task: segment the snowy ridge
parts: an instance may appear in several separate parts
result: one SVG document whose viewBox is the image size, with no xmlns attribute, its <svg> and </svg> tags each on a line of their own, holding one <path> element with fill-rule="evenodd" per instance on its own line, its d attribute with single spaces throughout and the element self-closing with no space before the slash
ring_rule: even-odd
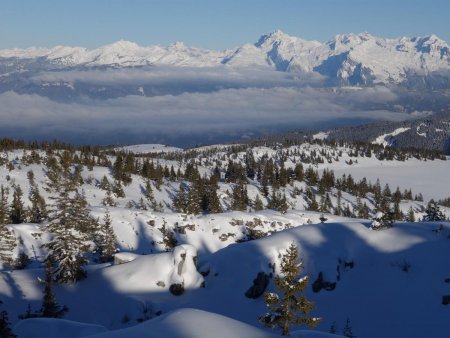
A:
<svg viewBox="0 0 450 338">
<path fill-rule="evenodd" d="M 159 144 L 138 144 L 140 145 L 135 145 L 119 147 L 114 148 L 114 150 L 119 151 L 123 151 L 130 152 L 136 154 L 160 153 L 163 153 L 178 152 L 183 150 L 180 148 L 165 145 Z"/>
<path fill-rule="evenodd" d="M 329 42 L 309 41 L 290 36 L 280 31 L 276 31 L 270 34 L 263 35 L 255 44 L 247 44 L 237 48 L 223 51 L 206 50 L 186 46 L 178 42 L 168 46 L 153 46 L 143 47 L 131 42 L 121 40 L 111 44 L 90 50 L 84 48 L 59 46 L 52 48 L 43 48 L 13 49 L 0 51 L 0 58 L 7 60 L 15 59 L 22 60 L 43 60 L 52 65 L 63 67 L 85 66 L 89 67 L 98 66 L 133 67 L 137 66 L 160 65 L 199 67 L 215 67 L 225 65 L 232 67 L 263 67 L 280 71 L 307 74 L 315 73 L 338 81 L 343 84 L 358 85 L 369 85 L 377 83 L 402 83 L 411 75 L 418 76 L 429 75 L 434 72 L 450 70 L 450 48 L 446 42 L 434 35 L 423 37 L 388 39 L 376 37 L 367 33 L 339 35 Z"/>
<path fill-rule="evenodd" d="M 411 128 L 399 128 L 388 134 L 381 135 L 375 139 L 372 143 L 375 144 L 377 144 L 385 146 L 390 146 L 392 145 L 394 136 L 396 136 L 400 134 L 409 130 Z"/>
</svg>

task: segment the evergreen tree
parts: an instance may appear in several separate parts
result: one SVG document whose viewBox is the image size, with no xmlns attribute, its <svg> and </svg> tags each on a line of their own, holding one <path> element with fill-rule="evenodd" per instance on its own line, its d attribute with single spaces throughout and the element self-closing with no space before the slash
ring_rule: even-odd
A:
<svg viewBox="0 0 450 338">
<path fill-rule="evenodd" d="M 414 211 L 412 207 L 410 207 L 408 211 L 408 213 L 405 220 L 408 222 L 414 222 L 416 221 L 415 216 L 415 215 Z"/>
<path fill-rule="evenodd" d="M 108 187 L 106 191 L 105 197 L 102 200 L 102 204 L 105 206 L 109 206 L 113 207 L 117 206 L 117 203 L 115 201 L 110 187 Z"/>
<path fill-rule="evenodd" d="M 375 230 L 379 230 L 386 229 L 392 227 L 394 222 L 393 217 L 393 213 L 391 212 L 384 213 L 380 211 L 378 211 L 373 219 L 371 226 L 371 229 Z"/>
<path fill-rule="evenodd" d="M 107 175 L 104 175 L 100 183 L 99 188 L 103 190 L 107 190 L 111 189 L 111 185 L 107 177 L 105 176 Z"/>
<path fill-rule="evenodd" d="M 0 224 L 0 262 L 6 263 L 8 265 L 12 265 L 13 259 L 12 261 L 12 257 L 13 251 L 16 246 L 16 239 L 13 232 L 8 229 L 6 225 L 7 224 Z"/>
<path fill-rule="evenodd" d="M 334 211 L 334 214 L 338 216 L 342 215 L 342 194 L 341 190 L 338 190 L 337 193 L 337 198 L 336 207 Z"/>
<path fill-rule="evenodd" d="M 115 235 L 114 231 L 112 227 L 112 222 L 109 211 L 107 208 L 102 223 L 100 223 L 95 235 L 95 242 L 97 250 L 100 256 L 100 260 L 103 262 L 108 262 L 113 261 L 114 255 L 117 251 L 117 239 Z"/>
<path fill-rule="evenodd" d="M 8 206 L 8 198 L 7 193 L 5 188 L 1 184 L 0 189 L 0 224 L 4 225 L 9 223 L 10 222 Z"/>
<path fill-rule="evenodd" d="M 13 232 L 8 229 L 6 225 L 9 223 L 8 210 L 7 199 L 5 190 L 2 185 L 0 188 L 0 261 L 9 265 L 13 264 L 12 263 L 12 255 L 13 251 L 16 246 L 16 239 Z"/>
<path fill-rule="evenodd" d="M 47 216 L 47 208 L 45 200 L 40 194 L 39 190 L 37 187 L 33 187 L 31 191 L 30 202 L 31 200 L 31 206 L 28 211 L 31 223 L 41 223 Z"/>
<path fill-rule="evenodd" d="M 297 246 L 291 244 L 286 253 L 282 255 L 280 267 L 281 275 L 276 276 L 274 282 L 277 289 L 280 294 L 266 292 L 264 295 L 269 311 L 266 315 L 260 317 L 260 321 L 270 328 L 278 327 L 282 329 L 282 335 L 289 335 L 290 329 L 290 325 L 295 324 L 305 324 L 311 327 L 316 326 L 320 320 L 319 318 L 310 317 L 309 314 L 314 307 L 314 303 L 310 302 L 303 294 L 308 284 L 308 277 L 300 278 L 301 264 L 297 264 L 298 254 Z"/>
<path fill-rule="evenodd" d="M 146 198 L 151 204 L 155 203 L 155 199 L 153 194 L 153 190 L 151 186 L 150 180 L 147 180 L 146 183 L 144 191 L 144 194 Z"/>
<path fill-rule="evenodd" d="M 262 201 L 258 194 L 256 197 L 254 202 L 253 205 L 255 211 L 259 211 L 264 209 L 264 206 Z"/>
<path fill-rule="evenodd" d="M 11 324 L 9 321 L 8 315 L 7 311 L 4 310 L 0 312 L 0 338 L 13 338 L 17 337 L 13 332 L 11 328 Z M 1 301 L 0 304 L 2 303 Z"/>
<path fill-rule="evenodd" d="M 124 198 L 125 196 L 125 195 L 121 182 L 118 180 L 117 179 L 114 183 L 113 189 L 113 193 L 119 198 Z"/>
<path fill-rule="evenodd" d="M 69 175 L 63 174 L 60 180 L 61 185 L 58 189 L 54 204 L 49 218 L 50 222 L 42 227 L 42 231 L 52 235 L 52 240 L 42 246 L 49 250 L 48 259 L 53 262 L 56 266 L 53 272 L 56 281 L 62 283 L 68 283 L 75 282 L 86 277 L 86 272 L 83 267 L 87 262 L 86 254 L 91 251 L 90 244 L 90 240 L 93 236 L 93 231 L 96 225 L 96 220 L 91 217 L 83 194 L 73 191 Z"/>
<path fill-rule="evenodd" d="M 183 183 L 180 183 L 179 189 L 174 199 L 173 204 L 175 211 L 180 212 L 187 212 L 187 202 L 188 204 L 187 197 L 187 193 L 186 191 Z"/>
<path fill-rule="evenodd" d="M 426 213 L 423 218 L 423 221 L 443 221 L 445 220 L 445 216 L 440 209 L 439 205 L 433 200 L 431 200 L 428 204 L 428 206 L 424 213 Z"/>
<path fill-rule="evenodd" d="M 270 200 L 267 206 L 267 208 L 277 210 L 281 212 L 282 213 L 286 213 L 289 207 L 285 194 L 282 195 L 280 192 L 273 189 L 272 192 Z"/>
<path fill-rule="evenodd" d="M 199 192 L 195 187 L 196 186 L 191 186 L 188 192 L 187 197 L 187 201 L 186 212 L 190 214 L 196 215 L 200 213 L 202 209 L 201 208 L 201 196 Z"/>
<path fill-rule="evenodd" d="M 210 213 L 219 213 L 223 212 L 219 197 L 217 193 L 218 186 L 217 183 L 213 184 L 212 182 L 207 188 L 206 195 L 207 204 L 206 211 Z"/>
<path fill-rule="evenodd" d="M 303 167 L 301 163 L 297 163 L 294 169 L 294 176 L 297 181 L 303 181 L 304 177 L 304 172 Z"/>
<path fill-rule="evenodd" d="M 40 316 L 48 318 L 59 318 L 63 317 L 68 310 L 66 306 L 61 307 L 57 302 L 55 296 L 53 292 L 53 282 L 52 267 L 52 263 L 50 259 L 46 259 L 46 271 L 45 269 L 46 274 L 45 285 L 42 306 L 40 310 Z"/>
<path fill-rule="evenodd" d="M 138 208 L 141 210 L 148 210 L 146 203 L 145 203 L 143 198 L 141 196 L 138 204 Z"/>
<path fill-rule="evenodd" d="M 22 199 L 23 193 L 21 188 L 20 185 L 18 185 L 14 187 L 13 199 L 10 209 L 10 214 L 11 222 L 14 224 L 18 224 L 22 223 L 26 221 L 26 214 L 24 206 Z"/>
<path fill-rule="evenodd" d="M 343 336 L 350 338 L 355 338 L 358 337 L 354 335 L 352 331 L 352 326 L 351 328 L 350 320 L 347 318 L 345 326 L 343 330 Z"/>
<path fill-rule="evenodd" d="M 231 206 L 232 210 L 244 211 L 247 209 L 248 203 L 248 197 L 246 184 L 242 183 L 238 183 L 233 186 L 232 191 L 232 202 Z"/>
<path fill-rule="evenodd" d="M 332 334 L 337 334 L 336 323 L 337 322 L 333 322 L 328 332 Z"/>
<path fill-rule="evenodd" d="M 319 206 L 317 202 L 314 194 L 310 188 L 308 188 L 305 193 L 307 200 L 308 205 L 307 206 L 307 210 L 312 211 L 319 211 Z"/>
<path fill-rule="evenodd" d="M 396 200 L 394 200 L 393 211 L 393 219 L 395 220 L 399 220 L 403 219 L 403 213 L 400 208 L 399 202 Z"/>
<path fill-rule="evenodd" d="M 131 159 L 129 155 L 125 155 L 122 153 L 118 153 L 116 157 L 116 161 L 114 163 L 113 167 L 111 168 L 112 174 L 115 180 L 121 182 L 126 185 L 130 184 L 132 181 L 131 173 L 133 165 L 132 164 Z"/>
</svg>

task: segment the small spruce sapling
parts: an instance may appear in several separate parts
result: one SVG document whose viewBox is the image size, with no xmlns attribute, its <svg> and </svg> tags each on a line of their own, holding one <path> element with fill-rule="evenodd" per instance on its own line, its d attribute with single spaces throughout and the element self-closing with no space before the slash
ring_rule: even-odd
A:
<svg viewBox="0 0 450 338">
<path fill-rule="evenodd" d="M 308 313 L 314 309 L 314 303 L 308 300 L 303 294 L 308 284 L 308 276 L 300 278 L 301 264 L 297 263 L 298 253 L 297 247 L 292 243 L 285 254 L 281 258 L 280 270 L 281 274 L 276 276 L 274 282 L 279 294 L 268 292 L 264 294 L 265 300 L 269 311 L 258 319 L 266 326 L 273 328 L 278 327 L 282 329 L 282 335 L 289 335 L 291 325 L 296 324 L 305 324 L 310 327 L 315 327 L 319 322 L 321 318 L 310 317 Z"/>
<path fill-rule="evenodd" d="M 11 324 L 9 321 L 8 314 L 6 310 L 4 310 L 0 312 L 0 337 L 3 338 L 13 338 L 17 337 L 13 332 L 11 328 Z M 4 302 L 0 301 L 0 305 Z"/>
</svg>

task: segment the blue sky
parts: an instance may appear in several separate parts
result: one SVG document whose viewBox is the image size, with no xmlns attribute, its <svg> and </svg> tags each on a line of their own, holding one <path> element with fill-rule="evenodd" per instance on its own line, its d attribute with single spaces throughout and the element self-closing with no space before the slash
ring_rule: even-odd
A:
<svg viewBox="0 0 450 338">
<path fill-rule="evenodd" d="M 450 0 L 261 0 L 95 0 L 80 0 L 74 1 L 52 0 L 0 0 L 0 48 L 39 46 L 74 45 L 92 48 L 121 39 L 130 40 L 142 45 L 160 44 L 166 45 L 176 41 L 182 41 L 189 45 L 206 48 L 217 49 L 231 48 L 249 42 L 255 42 L 261 34 L 280 29 L 288 34 L 326 42 L 336 34 L 367 31 L 374 35 L 386 37 L 409 36 L 436 34 L 450 43 Z"/>
</svg>

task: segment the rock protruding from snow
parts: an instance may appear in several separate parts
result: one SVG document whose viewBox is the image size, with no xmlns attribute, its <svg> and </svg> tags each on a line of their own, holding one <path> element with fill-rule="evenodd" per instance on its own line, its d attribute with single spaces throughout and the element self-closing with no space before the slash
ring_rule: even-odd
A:
<svg viewBox="0 0 450 338">
<path fill-rule="evenodd" d="M 256 299 L 263 295 L 269 283 L 270 278 L 267 274 L 263 272 L 259 272 L 256 277 L 253 281 L 253 285 L 245 292 L 245 296 L 248 298 Z"/>
<path fill-rule="evenodd" d="M 140 255 L 129 252 L 124 252 L 120 253 L 116 253 L 114 256 L 114 265 L 118 265 L 126 263 L 128 263 L 135 260 Z"/>
</svg>

